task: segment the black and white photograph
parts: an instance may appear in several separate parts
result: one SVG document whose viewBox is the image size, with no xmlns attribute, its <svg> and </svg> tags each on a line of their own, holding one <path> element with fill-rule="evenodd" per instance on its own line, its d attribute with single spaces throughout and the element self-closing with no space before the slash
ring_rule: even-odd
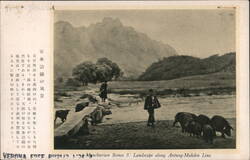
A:
<svg viewBox="0 0 250 160">
<path fill-rule="evenodd" d="M 236 51 L 236 8 L 232 7 L 217 7 L 206 9 L 114 9 L 82 10 L 54 10 L 54 34 L 53 38 L 54 44 L 54 72 L 54 110 L 53 114 L 54 126 L 54 150 L 112 149 L 236 149 L 236 138 L 237 128 L 236 124 L 238 107 L 236 107 Z"/>
</svg>

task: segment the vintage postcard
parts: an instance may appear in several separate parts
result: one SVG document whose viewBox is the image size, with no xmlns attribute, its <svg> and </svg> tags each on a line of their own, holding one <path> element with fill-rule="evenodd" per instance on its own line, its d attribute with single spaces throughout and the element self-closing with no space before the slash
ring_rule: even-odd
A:
<svg viewBox="0 0 250 160">
<path fill-rule="evenodd" d="M 99 10 L 54 10 L 54 80 L 55 136 L 65 134 L 76 125 L 82 125 L 82 133 L 68 139 L 56 140 L 55 149 L 205 149 L 214 148 L 223 149 L 228 148 L 235 149 L 237 137 L 236 76 L 236 59 L 237 55 L 236 48 L 236 8 L 216 8 L 212 9 L 147 9 Z M 78 124 L 79 119 L 86 117 L 85 121 Z"/>
<path fill-rule="evenodd" d="M 39 81 L 44 80 L 48 85 L 44 87 L 47 92 L 43 95 L 46 99 L 45 108 L 41 119 L 45 118 L 49 125 L 38 122 L 45 130 L 46 135 L 39 144 L 47 143 L 47 150 L 43 148 L 45 159 L 169 159 L 173 160 L 186 159 L 230 159 L 244 160 L 249 158 L 249 137 L 248 90 L 246 81 L 248 77 L 248 54 L 245 34 L 246 10 L 245 3 L 235 2 L 216 3 L 208 2 L 150 2 L 77 2 L 73 3 L 65 2 L 41 3 L 38 16 L 44 12 L 49 16 L 47 32 L 48 50 L 37 48 L 38 63 L 45 64 L 46 79 L 40 77 Z M 43 93 L 39 85 L 39 96 Z M 39 61 L 44 54 L 45 61 Z M 14 61 L 17 62 L 15 56 L 10 57 L 10 61 L 15 57 Z"/>
</svg>

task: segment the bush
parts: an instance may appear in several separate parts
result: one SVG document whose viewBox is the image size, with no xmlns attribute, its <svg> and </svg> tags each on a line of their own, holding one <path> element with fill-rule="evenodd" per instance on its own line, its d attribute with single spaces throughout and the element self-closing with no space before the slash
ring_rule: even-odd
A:
<svg viewBox="0 0 250 160">
<path fill-rule="evenodd" d="M 67 86 L 72 86 L 77 87 L 81 86 L 79 81 L 75 80 L 77 79 L 69 78 L 66 83 Z"/>
</svg>

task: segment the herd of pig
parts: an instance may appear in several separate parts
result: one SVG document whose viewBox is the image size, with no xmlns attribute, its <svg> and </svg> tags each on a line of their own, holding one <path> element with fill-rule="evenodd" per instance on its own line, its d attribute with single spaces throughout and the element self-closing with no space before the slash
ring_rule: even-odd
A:
<svg viewBox="0 0 250 160">
<path fill-rule="evenodd" d="M 94 112 L 92 112 L 89 118 L 90 121 L 92 125 L 94 125 L 101 122 L 104 116 L 107 115 L 112 114 L 111 110 L 108 108 L 103 107 L 105 106 L 98 105 Z M 67 109 L 65 110 L 58 110 L 55 112 L 55 116 L 54 123 L 56 123 L 57 118 L 60 118 L 62 122 L 66 121 L 68 113 L 71 111 Z M 88 96 L 89 101 L 88 102 L 84 102 L 78 103 L 75 107 L 75 112 L 79 112 L 83 110 L 85 108 L 89 106 L 90 102 L 94 103 L 97 103 L 95 101 L 93 102 L 93 98 L 92 101 Z"/>
<path fill-rule="evenodd" d="M 201 135 L 208 144 L 209 141 L 212 145 L 213 143 L 213 141 L 216 136 L 216 131 L 220 132 L 222 137 L 225 138 L 225 133 L 227 136 L 231 136 L 231 130 L 233 130 L 233 129 L 229 123 L 224 117 L 217 115 L 213 116 L 211 119 L 207 116 L 202 114 L 198 116 L 194 115 L 196 114 L 185 112 L 180 112 L 175 115 L 175 119 L 173 123 L 173 127 L 178 122 L 180 123 L 182 130 L 183 133 L 187 133 L 191 135 L 189 136 L 194 136 L 201 137 Z"/>
</svg>

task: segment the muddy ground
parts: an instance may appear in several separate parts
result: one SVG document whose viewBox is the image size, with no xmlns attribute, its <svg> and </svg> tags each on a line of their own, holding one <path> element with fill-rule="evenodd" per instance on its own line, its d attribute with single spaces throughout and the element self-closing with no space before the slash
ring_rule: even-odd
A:
<svg viewBox="0 0 250 160">
<path fill-rule="evenodd" d="M 90 135 L 78 135 L 69 139 L 63 144 L 61 146 L 56 146 L 57 149 L 205 149 L 218 148 L 216 149 L 225 148 L 235 148 L 236 143 L 235 138 L 235 130 L 232 135 L 232 137 L 228 137 L 224 139 L 220 137 L 220 133 L 217 133 L 217 136 L 214 140 L 213 144 L 206 143 L 201 137 L 199 138 L 191 136 L 185 133 L 181 133 L 181 128 L 177 126 L 172 128 L 173 121 L 169 120 L 162 120 L 157 122 L 155 128 L 150 127 L 146 126 L 146 122 L 132 122 L 128 123 L 112 124 L 93 126 L 90 127 Z M 235 128 L 235 119 L 229 119 L 229 121 L 232 125 Z"/>
</svg>

